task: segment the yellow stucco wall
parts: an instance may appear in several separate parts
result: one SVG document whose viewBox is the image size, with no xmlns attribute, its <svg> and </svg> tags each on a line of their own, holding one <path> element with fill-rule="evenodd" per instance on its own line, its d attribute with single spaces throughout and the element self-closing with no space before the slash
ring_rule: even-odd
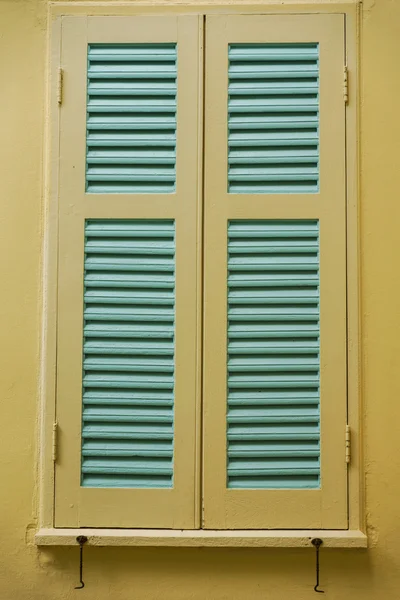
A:
<svg viewBox="0 0 400 600">
<path fill-rule="evenodd" d="M 86 590 L 75 592 L 78 553 L 76 548 L 37 549 L 32 542 L 37 522 L 37 461 L 39 356 L 40 336 L 43 187 L 43 138 L 47 10 L 46 0 L 0 0 L 0 181 L 1 199 L 0 222 L 0 320 L 1 342 L 0 383 L 0 465 L 0 600 L 61 599 L 83 595 L 88 599 L 137 599 L 192 600 L 209 599 L 303 599 L 313 597 L 314 566 L 312 552 L 304 550 L 269 550 L 89 548 L 85 556 Z M 363 8 L 361 58 L 362 76 L 361 97 L 361 228 L 363 385 L 367 522 L 371 548 L 367 550 L 324 550 L 322 557 L 322 583 L 332 599 L 351 600 L 400 599 L 400 367 L 400 237 L 400 195 L 399 191 L 400 133 L 399 103 L 400 91 L 400 0 L 365 0 Z"/>
</svg>

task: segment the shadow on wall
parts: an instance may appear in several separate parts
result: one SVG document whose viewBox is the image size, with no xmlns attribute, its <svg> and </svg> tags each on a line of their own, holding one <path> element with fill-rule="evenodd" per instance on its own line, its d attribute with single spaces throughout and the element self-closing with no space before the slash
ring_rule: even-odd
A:
<svg viewBox="0 0 400 600">
<path fill-rule="evenodd" d="M 311 549 L 219 549 L 133 548 L 100 548 L 86 547 L 84 553 L 85 598 L 109 598 L 146 600 L 151 599 L 176 600 L 268 599 L 294 598 L 300 600 L 312 597 L 315 580 L 315 552 Z M 350 550 L 322 549 L 320 557 L 320 586 L 333 598 L 352 597 L 356 599 L 380 597 L 385 591 L 385 582 L 375 580 L 370 564 L 372 550 Z M 51 594 L 52 584 L 66 599 L 77 593 L 73 588 L 79 583 L 79 547 L 38 549 L 38 557 L 46 582 L 41 599 L 54 598 Z"/>
</svg>

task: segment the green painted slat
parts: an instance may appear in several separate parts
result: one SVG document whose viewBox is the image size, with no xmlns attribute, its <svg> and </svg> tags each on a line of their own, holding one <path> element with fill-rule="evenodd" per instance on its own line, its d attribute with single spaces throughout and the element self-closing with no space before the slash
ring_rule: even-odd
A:
<svg viewBox="0 0 400 600">
<path fill-rule="evenodd" d="M 142 406 L 143 402 L 145 402 L 147 406 L 174 406 L 173 394 L 161 393 L 158 391 L 152 393 L 140 391 L 141 392 L 129 391 L 116 391 L 110 390 L 106 391 L 102 390 L 96 390 L 96 392 L 87 392 L 85 395 L 85 406 L 94 405 L 113 405 L 117 403 L 120 406 L 126 405 L 133 406 Z"/>
<path fill-rule="evenodd" d="M 320 484 L 320 405 L 319 274 L 319 221 L 297 220 L 257 220 L 239 221 L 231 220 L 228 225 L 228 361 L 227 370 L 228 402 L 227 419 L 227 485 L 231 488 L 252 489 L 271 489 L 318 488 Z"/>
<path fill-rule="evenodd" d="M 83 373 L 82 454 L 81 482 L 84 487 L 121 487 L 144 488 L 173 487 L 174 388 L 175 270 L 175 228 L 172 220 L 87 220 L 85 228 L 84 325 Z"/>
<path fill-rule="evenodd" d="M 86 191 L 90 193 L 172 193 L 176 188 L 176 135 L 177 53 L 176 44 L 89 44 L 88 50 L 87 93 L 87 116 Z"/>
<path fill-rule="evenodd" d="M 301 44 L 230 44 L 228 54 L 229 63 L 228 104 L 228 192 L 233 193 L 259 194 L 272 193 L 317 193 L 319 187 L 319 44 Z"/>
</svg>

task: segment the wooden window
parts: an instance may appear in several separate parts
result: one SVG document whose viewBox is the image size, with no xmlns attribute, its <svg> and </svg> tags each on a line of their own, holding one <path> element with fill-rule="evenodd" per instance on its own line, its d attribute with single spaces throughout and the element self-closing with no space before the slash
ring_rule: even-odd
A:
<svg viewBox="0 0 400 600">
<path fill-rule="evenodd" d="M 58 455 L 55 470 L 55 527 L 194 529 L 344 529 L 348 528 L 345 441 L 347 410 L 345 105 L 344 100 L 345 31 L 344 15 L 214 15 L 205 19 L 205 57 L 203 62 L 203 18 L 198 16 L 100 17 L 95 16 L 61 17 L 62 102 L 59 109 L 59 211 L 56 416 L 59 430 Z"/>
</svg>

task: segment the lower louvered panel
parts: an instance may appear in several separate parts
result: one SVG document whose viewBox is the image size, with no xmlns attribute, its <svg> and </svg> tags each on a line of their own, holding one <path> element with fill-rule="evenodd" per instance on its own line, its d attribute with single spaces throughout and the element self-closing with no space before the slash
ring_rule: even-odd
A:
<svg viewBox="0 0 400 600">
<path fill-rule="evenodd" d="M 174 221 L 114 220 L 90 220 L 86 222 L 85 251 L 84 358 L 82 437 L 82 485 L 97 487 L 173 487 L 174 346 L 175 274 Z"/>
<path fill-rule="evenodd" d="M 319 229 L 317 221 L 230 221 L 228 228 L 228 412 L 227 417 L 228 457 L 228 488 L 317 488 L 320 484 L 319 336 Z"/>
</svg>

